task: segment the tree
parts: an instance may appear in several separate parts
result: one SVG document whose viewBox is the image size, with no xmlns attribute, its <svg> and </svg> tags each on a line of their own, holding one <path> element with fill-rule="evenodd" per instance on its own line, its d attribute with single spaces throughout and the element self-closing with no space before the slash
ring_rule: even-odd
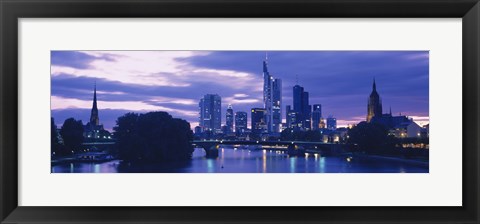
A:
<svg viewBox="0 0 480 224">
<path fill-rule="evenodd" d="M 348 134 L 349 138 L 347 142 L 357 144 L 360 149 L 367 152 L 378 152 L 387 150 L 392 148 L 391 144 L 393 139 L 388 135 L 388 131 L 383 125 L 372 123 L 362 122 L 350 129 L 349 128 Z"/>
<path fill-rule="evenodd" d="M 322 140 L 322 134 L 318 131 L 314 130 L 304 131 L 296 130 L 289 128 L 287 128 L 281 132 L 281 140 L 286 141 L 305 141 L 318 142 Z"/>
<path fill-rule="evenodd" d="M 57 127 L 54 122 L 54 118 L 52 116 L 51 121 L 51 153 L 54 155 L 58 155 L 63 153 L 60 151 L 61 147 L 60 143 L 59 143 Z"/>
<path fill-rule="evenodd" d="M 193 133 L 190 128 L 190 124 L 184 120 L 174 118 L 166 112 L 151 112 L 144 114 L 139 114 L 129 113 L 122 116 L 117 119 L 117 124 L 114 128 L 114 136 L 116 139 L 116 147 L 118 151 L 120 159 L 132 162 L 148 162 L 171 161 L 186 160 L 191 159 L 192 154 L 194 149 L 190 142 L 193 140 Z"/>
<path fill-rule="evenodd" d="M 60 131 L 60 133 L 64 142 L 65 147 L 70 151 L 76 151 L 80 150 L 81 145 L 84 139 L 83 132 L 84 132 L 84 128 L 81 120 L 76 120 L 73 118 L 69 118 L 64 121 L 64 122 Z"/>
</svg>

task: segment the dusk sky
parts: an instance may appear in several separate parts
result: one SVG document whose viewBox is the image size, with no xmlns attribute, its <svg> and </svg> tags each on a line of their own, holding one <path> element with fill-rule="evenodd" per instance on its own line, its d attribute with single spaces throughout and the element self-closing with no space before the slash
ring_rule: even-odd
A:
<svg viewBox="0 0 480 224">
<path fill-rule="evenodd" d="M 219 94 L 222 99 L 222 125 L 225 124 L 225 113 L 228 104 L 232 104 L 234 112 L 247 111 L 250 126 L 250 108 L 263 107 L 263 95 L 262 62 L 265 58 L 266 51 L 51 51 L 51 103 L 52 115 L 59 128 L 65 119 L 72 117 L 86 124 L 89 120 L 92 105 L 94 84 L 96 81 L 100 123 L 108 130 L 112 130 L 118 117 L 128 112 L 144 113 L 150 111 L 165 111 L 176 117 L 187 120 L 193 128 L 198 125 L 198 101 L 206 94 Z M 429 51 L 268 51 L 268 65 L 271 76 L 282 79 L 283 85 L 282 117 L 285 122 L 285 105 L 292 105 L 292 90 L 298 75 L 298 82 L 310 95 L 310 104 L 322 104 L 322 117 L 335 116 L 339 127 L 366 120 L 368 96 L 371 92 L 374 77 L 382 100 L 384 113 L 388 112 L 391 106 L 393 115 L 407 115 L 421 125 L 429 123 Z"/>
</svg>

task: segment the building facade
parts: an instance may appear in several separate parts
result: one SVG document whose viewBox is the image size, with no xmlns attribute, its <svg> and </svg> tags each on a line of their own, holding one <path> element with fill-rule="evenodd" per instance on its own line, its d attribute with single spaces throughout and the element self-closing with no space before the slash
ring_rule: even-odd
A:
<svg viewBox="0 0 480 224">
<path fill-rule="evenodd" d="M 278 133 L 281 131 L 282 115 L 281 111 L 282 99 L 282 83 L 281 79 L 276 79 L 271 76 L 268 70 L 268 60 L 267 55 L 263 63 L 263 76 L 264 80 L 263 91 L 263 96 L 264 108 L 266 112 L 265 119 L 266 124 L 268 133 Z"/>
<path fill-rule="evenodd" d="M 261 134 L 268 133 L 266 118 L 267 112 L 265 108 L 252 108 L 251 111 L 251 125 L 252 133 Z"/>
<path fill-rule="evenodd" d="M 316 130 L 320 129 L 320 123 L 322 119 L 322 109 L 321 104 L 315 104 L 313 105 L 312 118 L 312 130 Z"/>
<path fill-rule="evenodd" d="M 336 118 L 332 117 L 334 116 L 329 116 L 327 119 L 327 129 L 332 130 L 336 130 L 337 128 L 337 122 Z"/>
<path fill-rule="evenodd" d="M 226 133 L 224 134 L 228 134 L 233 133 L 234 121 L 234 116 L 233 109 L 231 104 L 229 104 L 227 109 L 226 112 Z"/>
<path fill-rule="evenodd" d="M 199 105 L 199 111 L 200 109 L 199 116 L 200 114 L 199 126 L 205 131 L 212 131 L 217 133 L 221 132 L 221 97 L 217 94 L 207 94 L 200 100 Z"/>
<path fill-rule="evenodd" d="M 238 137 L 247 133 L 247 112 L 239 111 L 235 113 L 235 133 Z"/>
<path fill-rule="evenodd" d="M 296 128 L 302 130 L 311 130 L 311 105 L 309 105 L 309 93 L 304 91 L 304 88 L 296 84 L 293 88 L 293 111 L 296 112 L 297 119 L 297 123 L 292 125 Z"/>
</svg>

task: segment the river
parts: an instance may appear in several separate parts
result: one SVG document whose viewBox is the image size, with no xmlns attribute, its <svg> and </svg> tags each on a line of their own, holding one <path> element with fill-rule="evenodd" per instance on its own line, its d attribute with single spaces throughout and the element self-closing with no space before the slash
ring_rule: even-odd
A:
<svg viewBox="0 0 480 224">
<path fill-rule="evenodd" d="M 398 159 L 392 159 L 377 157 L 367 157 L 369 156 L 347 158 L 347 156 L 329 156 L 325 157 L 318 154 L 307 154 L 304 156 L 290 156 L 281 151 L 269 150 L 254 150 L 230 148 L 221 148 L 219 152 L 218 158 L 206 158 L 204 150 L 200 149 L 195 149 L 192 160 L 181 164 L 177 163 L 173 164 L 169 163 L 145 165 L 137 165 L 127 164 L 117 160 L 101 163 L 65 163 L 56 165 L 51 167 L 51 173 L 429 173 L 428 163 L 421 163 Z"/>
</svg>

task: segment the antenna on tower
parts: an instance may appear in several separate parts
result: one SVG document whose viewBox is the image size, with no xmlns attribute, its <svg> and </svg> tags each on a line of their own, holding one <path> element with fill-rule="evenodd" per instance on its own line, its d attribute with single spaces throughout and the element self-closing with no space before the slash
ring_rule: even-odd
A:
<svg viewBox="0 0 480 224">
<path fill-rule="evenodd" d="M 265 55 L 265 61 L 268 61 L 268 52 L 266 50 Z"/>
<path fill-rule="evenodd" d="M 296 85 L 298 85 L 298 74 L 296 74 Z"/>
</svg>

